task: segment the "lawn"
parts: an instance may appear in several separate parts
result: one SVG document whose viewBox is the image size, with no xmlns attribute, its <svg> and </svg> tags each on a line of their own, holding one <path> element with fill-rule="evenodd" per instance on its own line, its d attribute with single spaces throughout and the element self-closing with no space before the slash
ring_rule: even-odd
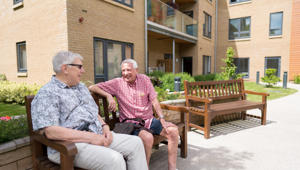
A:
<svg viewBox="0 0 300 170">
<path fill-rule="evenodd" d="M 26 113 L 25 108 L 26 107 L 18 104 L 8 104 L 0 102 L 0 117 L 9 115 L 7 116 L 21 115 Z"/>
<path fill-rule="evenodd" d="M 263 92 L 268 93 L 271 95 L 267 97 L 267 100 L 271 100 L 283 97 L 294 93 L 298 91 L 295 89 L 287 88 L 287 89 L 280 87 L 267 88 L 263 85 L 258 85 L 254 82 L 245 82 L 245 89 L 248 90 L 259 92 Z M 251 94 L 247 95 L 247 99 L 253 101 L 262 101 L 261 96 L 257 95 L 249 95 Z"/>
</svg>

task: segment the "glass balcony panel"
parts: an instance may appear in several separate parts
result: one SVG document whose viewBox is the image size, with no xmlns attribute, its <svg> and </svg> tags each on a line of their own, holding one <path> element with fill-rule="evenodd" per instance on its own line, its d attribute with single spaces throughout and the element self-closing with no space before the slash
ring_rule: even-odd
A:
<svg viewBox="0 0 300 170">
<path fill-rule="evenodd" d="M 188 34 L 192 36 L 197 37 L 197 26 L 198 24 L 196 20 L 185 14 L 177 10 L 158 0 L 148 0 L 147 6 L 148 16 L 148 21 L 152 21 L 153 22 L 167 27 L 175 30 L 181 32 Z"/>
</svg>

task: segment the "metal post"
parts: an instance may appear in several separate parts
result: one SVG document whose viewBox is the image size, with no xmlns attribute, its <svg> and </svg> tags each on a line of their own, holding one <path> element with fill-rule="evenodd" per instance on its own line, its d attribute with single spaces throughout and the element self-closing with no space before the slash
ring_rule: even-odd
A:
<svg viewBox="0 0 300 170">
<path fill-rule="evenodd" d="M 174 91 L 178 91 L 179 93 L 180 89 L 181 79 L 180 77 L 175 77 L 174 80 Z"/>
<path fill-rule="evenodd" d="M 256 74 L 256 84 L 259 84 L 259 80 L 260 76 L 259 75 L 259 71 L 257 71 Z"/>
<path fill-rule="evenodd" d="M 283 88 L 287 88 L 287 72 L 284 72 L 283 77 Z"/>
</svg>

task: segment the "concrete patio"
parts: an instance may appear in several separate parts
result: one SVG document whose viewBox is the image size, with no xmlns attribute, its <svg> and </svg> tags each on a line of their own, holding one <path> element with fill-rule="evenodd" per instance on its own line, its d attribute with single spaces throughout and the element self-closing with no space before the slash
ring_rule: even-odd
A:
<svg viewBox="0 0 300 170">
<path fill-rule="evenodd" d="M 178 153 L 177 166 L 179 170 L 300 170 L 300 92 L 300 85 L 288 84 L 288 88 L 296 88 L 298 92 L 292 95 L 270 101 L 268 101 L 267 112 L 267 125 L 261 126 L 259 120 L 248 117 L 245 121 L 241 120 L 220 124 L 212 127 L 210 139 L 205 139 L 201 132 L 193 130 L 188 133 L 188 158 L 182 159 Z M 162 146 L 159 150 L 153 153 L 150 163 L 150 170 L 167 170 L 167 146 Z M 252 110 L 247 113 L 252 113 L 259 114 L 259 110 Z"/>
</svg>

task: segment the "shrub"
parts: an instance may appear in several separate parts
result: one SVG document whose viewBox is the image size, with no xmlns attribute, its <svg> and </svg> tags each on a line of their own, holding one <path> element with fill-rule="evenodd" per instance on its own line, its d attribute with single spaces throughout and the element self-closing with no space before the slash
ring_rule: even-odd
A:
<svg viewBox="0 0 300 170">
<path fill-rule="evenodd" d="M 280 82 L 280 78 L 275 75 L 275 74 L 277 70 L 275 69 L 269 68 L 271 69 L 266 69 L 266 75 L 260 79 L 264 82 L 267 83 L 266 86 L 267 87 L 271 87 L 277 83 L 279 80 Z"/>
<path fill-rule="evenodd" d="M 294 78 L 294 83 L 296 84 L 300 84 L 300 75 L 296 75 Z"/>
<path fill-rule="evenodd" d="M 225 80 L 234 79 L 236 78 L 236 67 L 233 62 L 233 57 L 235 54 L 235 52 L 233 48 L 232 47 L 228 47 L 226 53 L 226 58 L 222 60 L 225 62 L 225 67 L 222 67 L 223 72 L 221 73 L 221 77 L 218 77 L 223 79 Z"/>
<path fill-rule="evenodd" d="M 180 93 L 168 94 L 168 91 L 165 90 L 159 87 L 155 87 L 155 91 L 157 92 L 157 97 L 159 101 L 159 102 L 167 100 L 171 100 L 178 99 L 180 97 Z"/>
<path fill-rule="evenodd" d="M 161 71 L 156 71 L 158 70 L 154 71 L 146 75 L 150 78 L 150 79 L 154 87 L 155 86 L 161 86 L 162 82 L 159 78 L 161 78 L 165 73 Z"/>
<path fill-rule="evenodd" d="M 0 74 L 0 81 L 6 81 L 7 79 L 5 75 L 6 74 Z"/>
<path fill-rule="evenodd" d="M 182 72 L 184 73 L 179 73 L 175 74 L 171 73 L 168 73 L 162 76 L 160 79 L 162 81 L 162 85 L 161 86 L 163 90 L 169 89 L 170 91 L 174 91 L 174 78 L 176 77 L 180 77 L 181 79 L 180 90 L 183 90 L 184 88 L 184 80 L 186 80 L 190 82 L 194 82 L 195 81 L 193 77 L 187 73 Z"/>
<path fill-rule="evenodd" d="M 211 81 L 215 79 L 216 75 L 217 74 L 208 74 L 204 75 L 200 75 L 194 76 L 195 81 Z"/>
<path fill-rule="evenodd" d="M 150 77 L 155 77 L 159 78 L 163 76 L 165 73 L 165 72 L 160 71 L 156 70 L 152 72 L 148 74 L 146 74 Z"/>
<path fill-rule="evenodd" d="M 6 81 L 0 81 L 0 102 L 13 103 L 24 104 L 25 102 L 25 101 L 24 97 L 28 95 L 35 95 L 41 87 L 41 86 L 34 84 L 35 85 L 31 85 L 24 83 L 18 83 Z"/>
<path fill-rule="evenodd" d="M 4 143 L 15 139 L 23 137 L 28 136 L 28 128 L 27 121 L 26 117 L 22 116 L 18 117 L 20 118 L 15 118 L 8 120 L 0 120 L 0 143 Z"/>
</svg>

